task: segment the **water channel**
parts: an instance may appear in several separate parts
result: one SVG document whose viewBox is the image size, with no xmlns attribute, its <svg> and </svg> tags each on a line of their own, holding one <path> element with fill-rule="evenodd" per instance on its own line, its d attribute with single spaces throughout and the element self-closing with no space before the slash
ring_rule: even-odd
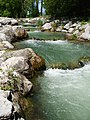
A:
<svg viewBox="0 0 90 120">
<path fill-rule="evenodd" d="M 35 89 L 32 94 L 33 95 L 28 96 L 29 105 L 27 110 L 25 112 L 25 116 L 26 120 L 90 120 L 90 64 L 88 64 L 81 68 L 72 70 L 53 69 L 49 67 L 52 64 L 58 64 L 63 63 L 67 64 L 72 63 L 76 61 L 81 57 L 86 56 L 90 56 L 90 44 L 73 43 L 69 42 L 66 40 L 59 40 L 62 38 L 58 38 L 57 42 L 52 40 L 45 41 L 35 40 L 29 39 L 25 41 L 15 43 L 16 48 L 19 49 L 31 47 L 36 53 L 40 55 L 45 59 L 47 68 L 41 76 L 39 76 L 32 81 L 35 85 Z"/>
</svg>

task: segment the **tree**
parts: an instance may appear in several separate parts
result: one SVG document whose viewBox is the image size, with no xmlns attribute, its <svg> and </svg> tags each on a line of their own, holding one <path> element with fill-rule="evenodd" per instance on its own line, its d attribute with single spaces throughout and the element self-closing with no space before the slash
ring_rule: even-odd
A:
<svg viewBox="0 0 90 120">
<path fill-rule="evenodd" d="M 54 18 L 67 17 L 84 17 L 82 16 L 86 17 L 90 17 L 90 0 L 82 0 L 84 1 L 80 0 L 44 0 L 46 11 L 47 14 L 51 14 L 49 15 L 56 17 Z"/>
</svg>

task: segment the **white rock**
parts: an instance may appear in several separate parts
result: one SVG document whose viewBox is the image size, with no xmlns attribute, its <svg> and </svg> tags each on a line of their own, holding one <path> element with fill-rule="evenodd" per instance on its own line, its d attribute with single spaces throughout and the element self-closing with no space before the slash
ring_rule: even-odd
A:
<svg viewBox="0 0 90 120">
<path fill-rule="evenodd" d="M 42 26 L 43 30 L 48 30 L 52 29 L 52 27 L 51 23 L 46 23 Z"/>
<path fill-rule="evenodd" d="M 23 26 L 21 25 L 17 26 L 12 26 L 13 31 L 15 32 L 15 30 L 19 28 L 23 28 Z"/>
<path fill-rule="evenodd" d="M 62 33 L 63 32 L 67 33 L 69 31 L 65 30 L 62 29 Z"/>
<path fill-rule="evenodd" d="M 85 32 L 90 32 L 90 24 L 87 24 L 85 27 Z"/>
<path fill-rule="evenodd" d="M 5 25 L 11 23 L 11 18 L 4 17 L 0 17 L 0 23 Z"/>
<path fill-rule="evenodd" d="M 61 32 L 62 30 L 62 26 L 59 26 L 56 30 L 56 32 Z"/>
<path fill-rule="evenodd" d="M 73 23 L 71 27 L 76 27 L 77 25 L 77 23 L 74 23 L 74 25 Z"/>
<path fill-rule="evenodd" d="M 27 70 L 29 66 L 28 65 L 24 58 L 22 57 L 12 57 L 8 59 L 4 62 L 2 63 L 1 64 L 1 68 L 5 71 L 6 69 L 6 71 L 10 69 L 14 69 L 16 71 L 23 72 L 21 71 Z"/>
<path fill-rule="evenodd" d="M 2 42 L 6 48 L 13 49 L 15 47 L 7 41 L 4 41 Z"/>
<path fill-rule="evenodd" d="M 2 24 L 0 22 L 0 27 L 2 27 Z"/>
<path fill-rule="evenodd" d="M 72 22 L 70 20 L 69 23 L 67 23 L 64 27 L 64 29 L 68 30 L 72 24 Z"/>
<path fill-rule="evenodd" d="M 6 41 L 7 40 L 7 36 L 3 33 L 0 33 L 0 41 Z"/>
<path fill-rule="evenodd" d="M 10 116 L 12 113 L 12 103 L 8 100 L 6 100 L 8 99 L 1 96 L 0 97 L 0 116 L 1 120 L 6 118 L 10 118 Z"/>
<path fill-rule="evenodd" d="M 15 25 L 19 23 L 18 22 L 16 19 L 11 19 L 11 25 Z"/>
<path fill-rule="evenodd" d="M 80 29 L 81 25 L 81 23 L 79 22 L 76 27 L 75 29 L 77 30 Z"/>
<path fill-rule="evenodd" d="M 19 88 L 22 90 L 22 94 L 25 95 L 30 91 L 33 85 L 32 84 L 26 77 L 22 75 L 23 85 L 24 87 Z"/>
<path fill-rule="evenodd" d="M 4 54 L 5 52 L 5 50 L 1 50 L 3 51 L 0 51 L 0 56 Z"/>
<path fill-rule="evenodd" d="M 75 30 L 77 31 L 73 32 L 74 33 L 72 34 L 79 35 L 79 30 Z"/>
<path fill-rule="evenodd" d="M 73 33 L 74 29 L 75 28 L 71 28 L 68 30 L 69 33 Z"/>
<path fill-rule="evenodd" d="M 0 90 L 0 97 L 3 96 L 1 97 L 7 98 L 9 95 L 10 91 L 8 91 Z"/>
<path fill-rule="evenodd" d="M 14 37 L 14 32 L 12 28 L 13 27 L 9 25 L 5 25 L 7 26 L 4 26 L 2 30 L 1 29 L 0 33 L 2 33 L 6 35 L 6 40 L 4 41 L 8 40 L 7 41 L 11 42 Z"/>
<path fill-rule="evenodd" d="M 90 33 L 89 32 L 86 32 L 82 33 L 83 34 L 79 37 L 85 40 L 90 40 Z"/>
</svg>

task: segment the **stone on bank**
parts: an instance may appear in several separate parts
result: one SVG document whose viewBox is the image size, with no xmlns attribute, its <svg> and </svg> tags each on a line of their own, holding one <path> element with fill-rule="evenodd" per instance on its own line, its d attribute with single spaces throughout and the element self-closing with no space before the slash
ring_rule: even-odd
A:
<svg viewBox="0 0 90 120">
<path fill-rule="evenodd" d="M 46 69 L 45 62 L 43 58 L 35 53 L 32 49 L 28 48 L 14 51 L 8 50 L 9 49 L 13 49 L 14 47 L 12 44 L 12 42 L 18 41 L 24 39 L 28 37 L 28 35 L 25 29 L 21 26 L 16 26 L 18 25 L 18 21 L 14 19 L 10 18 L 6 18 L 0 17 L 0 120 L 12 120 L 16 119 L 20 120 L 24 120 L 23 118 L 19 117 L 19 118 L 17 117 L 19 113 L 20 109 L 20 102 L 21 96 L 26 96 L 31 90 L 33 85 L 29 79 L 27 78 L 32 78 L 35 74 Z M 7 52 L 6 50 L 7 49 Z"/>
</svg>

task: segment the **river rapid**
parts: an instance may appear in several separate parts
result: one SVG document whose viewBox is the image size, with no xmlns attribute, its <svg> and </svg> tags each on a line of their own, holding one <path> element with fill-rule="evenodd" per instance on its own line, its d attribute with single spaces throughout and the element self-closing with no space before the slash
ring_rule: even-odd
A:
<svg viewBox="0 0 90 120">
<path fill-rule="evenodd" d="M 54 69 L 50 68 L 50 65 L 55 64 L 65 63 L 66 64 L 72 63 L 76 61 L 81 57 L 86 56 L 90 56 L 90 44 L 78 44 L 69 42 L 65 40 L 61 41 L 63 40 L 52 41 L 50 40 L 46 41 L 32 40 L 31 39 L 24 41 L 15 43 L 16 48 L 19 49 L 29 47 L 33 49 L 36 53 L 40 55 L 45 59 L 47 68 L 41 76 L 39 76 L 33 80 L 32 81 L 35 86 L 35 89 L 30 96 L 27 97 L 29 104 L 28 109 L 24 112 L 26 120 L 90 120 L 90 64 L 88 64 L 83 67 L 78 69 L 70 70 Z"/>
</svg>

